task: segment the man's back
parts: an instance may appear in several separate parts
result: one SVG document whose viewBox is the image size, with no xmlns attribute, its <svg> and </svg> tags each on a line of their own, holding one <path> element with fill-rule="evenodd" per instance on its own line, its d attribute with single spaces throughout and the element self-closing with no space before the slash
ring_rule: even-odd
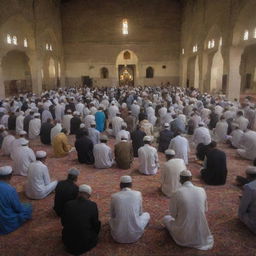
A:
<svg viewBox="0 0 256 256">
<path fill-rule="evenodd" d="M 129 169 L 133 159 L 133 152 L 131 143 L 126 141 L 122 141 L 115 145 L 115 159 L 119 168 L 124 169 Z"/>
<path fill-rule="evenodd" d="M 94 163 L 93 148 L 93 144 L 91 140 L 85 136 L 81 136 L 83 137 L 77 139 L 75 143 L 76 151 L 77 149 L 78 159 L 81 164 L 82 163 L 92 164 Z"/>
<path fill-rule="evenodd" d="M 78 187 L 73 181 L 66 179 L 68 180 L 59 181 L 57 186 L 56 187 L 55 192 L 54 209 L 59 217 L 62 213 L 66 202 L 76 199 L 76 198 L 78 194 Z"/>
<path fill-rule="evenodd" d="M 94 146 L 93 153 L 95 160 L 95 167 L 98 168 L 108 168 L 112 166 L 112 155 L 111 148 L 104 143 L 100 143 L 95 145 Z"/>
</svg>

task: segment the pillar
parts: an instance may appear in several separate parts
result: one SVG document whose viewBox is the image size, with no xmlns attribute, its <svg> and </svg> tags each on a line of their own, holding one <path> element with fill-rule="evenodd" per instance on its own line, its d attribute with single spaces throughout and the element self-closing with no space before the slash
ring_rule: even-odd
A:
<svg viewBox="0 0 256 256">
<path fill-rule="evenodd" d="M 0 99 L 6 98 L 5 97 L 5 92 L 4 79 L 3 75 L 1 61 L 0 63 Z"/>
<path fill-rule="evenodd" d="M 42 65 L 42 61 L 35 56 L 30 56 L 30 60 L 29 62 L 31 70 L 32 86 L 33 93 L 40 94 L 42 91 L 42 77 L 41 70 L 43 66 Z"/>
<path fill-rule="evenodd" d="M 181 60 L 181 66 L 180 71 L 181 69 L 180 76 L 180 86 L 185 87 L 186 89 L 187 77 L 187 59 L 186 57 L 182 57 Z"/>
<path fill-rule="evenodd" d="M 243 52 L 243 48 L 239 47 L 233 47 L 233 46 L 229 49 L 228 62 L 229 60 L 228 67 L 228 74 L 227 91 L 227 95 L 228 99 L 232 100 L 235 98 L 239 99 L 240 95 L 241 82 L 240 67 L 241 57 Z"/>
<path fill-rule="evenodd" d="M 206 91 L 205 84 L 206 77 L 207 73 L 208 61 L 208 55 L 206 53 L 202 52 L 199 56 L 199 88 L 201 92 L 205 92 Z"/>
</svg>

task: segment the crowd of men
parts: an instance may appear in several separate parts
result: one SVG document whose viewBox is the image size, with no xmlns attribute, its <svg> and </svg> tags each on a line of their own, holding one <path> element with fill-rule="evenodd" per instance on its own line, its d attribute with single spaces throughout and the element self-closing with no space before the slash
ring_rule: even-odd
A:
<svg viewBox="0 0 256 256">
<path fill-rule="evenodd" d="M 90 199 L 93 190 L 88 184 L 76 185 L 80 172 L 74 168 L 69 169 L 67 179 L 62 181 L 52 181 L 46 163 L 47 153 L 43 151 L 33 151 L 29 146 L 29 142 L 39 138 L 42 144 L 51 145 L 56 162 L 76 150 L 79 163 L 93 166 L 97 169 L 105 169 L 113 166 L 126 170 L 131 168 L 135 157 L 138 158 L 139 166 L 138 171 L 145 175 L 154 175 L 160 170 L 160 180 L 162 193 L 170 199 L 169 214 L 163 218 L 163 224 L 178 245 L 205 250 L 213 248 L 214 239 L 209 229 L 205 213 L 207 209 L 207 197 L 204 189 L 193 185 L 191 172 L 186 168 L 191 160 L 189 156 L 190 150 L 195 150 L 198 162 L 201 166 L 201 178 L 207 185 L 225 185 L 227 176 L 227 161 L 225 152 L 218 148 L 217 143 L 227 143 L 237 151 L 238 156 L 255 162 L 246 171 L 247 177 L 237 177 L 237 184 L 245 187 L 239 208 L 239 217 L 252 232 L 256 233 L 256 161 L 256 121 L 255 105 L 247 97 L 241 105 L 238 100 L 230 101 L 220 96 L 212 96 L 192 88 L 188 89 L 171 86 L 162 87 L 78 88 L 61 89 L 48 91 L 39 96 L 31 93 L 0 101 L 0 138 L 1 154 L 12 159 L 12 166 L 0 166 L 0 235 L 12 232 L 32 216 L 32 206 L 20 202 L 16 191 L 10 184 L 11 175 L 21 175 L 26 177 L 25 194 L 29 199 L 42 199 L 55 191 L 54 209 L 63 224 L 62 239 L 68 252 L 77 255 L 88 251 L 97 245 L 101 224 L 98 215 L 97 204 Z M 150 220 L 150 214 L 141 210 L 143 201 L 141 192 L 132 189 L 133 180 L 131 176 L 127 175 L 120 178 L 120 191 L 111 196 L 111 215 L 109 223 L 113 239 L 120 243 L 135 243 L 143 234 L 145 228 Z M 166 162 L 160 166 L 158 155 L 160 151 L 166 155 Z M 74 146 L 69 141 L 69 134 L 76 136 Z M 109 139 L 115 139 L 114 150 L 108 145 Z"/>
</svg>

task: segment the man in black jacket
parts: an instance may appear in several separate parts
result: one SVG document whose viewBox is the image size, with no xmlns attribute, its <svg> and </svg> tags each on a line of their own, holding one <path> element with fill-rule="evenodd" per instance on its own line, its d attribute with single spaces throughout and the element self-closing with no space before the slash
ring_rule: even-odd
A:
<svg viewBox="0 0 256 256">
<path fill-rule="evenodd" d="M 142 131 L 141 130 L 139 125 L 138 125 L 136 130 L 135 131 L 131 133 L 131 138 L 132 142 L 133 150 L 134 157 L 138 157 L 138 149 L 143 146 L 144 146 L 144 142 L 143 139 L 146 135 L 146 133 Z"/>
<path fill-rule="evenodd" d="M 40 139 L 43 144 L 47 145 L 51 145 L 51 130 L 54 126 L 51 118 L 48 118 L 47 121 L 48 122 L 42 123 L 40 131 Z"/>
<path fill-rule="evenodd" d="M 63 226 L 62 235 L 62 240 L 68 252 L 74 255 L 79 255 L 86 252 L 90 250 L 96 246 L 98 242 L 98 235 L 100 230 L 101 224 L 98 218 L 98 211 L 97 204 L 89 199 L 91 195 L 92 191 L 91 187 L 86 184 L 79 186 L 79 195 L 77 199 L 69 201 L 65 205 L 63 213 L 61 217 L 61 222 Z"/>
<path fill-rule="evenodd" d="M 76 111 L 74 112 L 73 113 L 74 117 L 71 119 L 70 124 L 70 133 L 72 134 L 76 134 L 80 127 L 81 121 L 80 117 L 80 113 Z"/>
<path fill-rule="evenodd" d="M 206 153 L 206 163 L 205 167 L 201 171 L 201 176 L 205 183 L 209 185 L 224 185 L 226 182 L 227 173 L 226 156 L 225 152 L 222 151 L 216 148 L 217 144 L 214 140 L 209 145 L 208 149 Z"/>
<path fill-rule="evenodd" d="M 79 170 L 75 169 L 76 168 L 71 168 L 68 172 L 68 176 L 66 180 L 60 181 L 58 183 L 55 190 L 55 194 L 54 207 L 53 207 L 57 215 L 60 216 L 62 215 L 63 211 L 65 205 L 68 201 L 76 199 L 78 195 L 78 187 L 76 184 L 77 179 L 79 174 L 80 174 Z"/>
<path fill-rule="evenodd" d="M 81 163 L 90 164 L 94 164 L 93 147 L 93 142 L 87 137 L 88 133 L 86 129 L 84 127 L 84 129 L 80 131 L 79 136 L 80 137 L 76 138 L 75 145 L 78 157 L 78 161 Z"/>
</svg>

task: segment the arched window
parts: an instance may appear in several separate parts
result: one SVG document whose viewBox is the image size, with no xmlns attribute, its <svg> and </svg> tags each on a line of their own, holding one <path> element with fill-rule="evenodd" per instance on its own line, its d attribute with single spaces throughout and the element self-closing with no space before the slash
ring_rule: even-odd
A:
<svg viewBox="0 0 256 256">
<path fill-rule="evenodd" d="M 24 47 L 27 48 L 28 46 L 28 41 L 25 37 L 24 42 Z"/>
<path fill-rule="evenodd" d="M 131 59 L 131 55 L 129 51 L 125 51 L 123 57 L 125 59 Z"/>
<path fill-rule="evenodd" d="M 49 44 L 47 42 L 45 47 L 47 51 L 48 49 L 49 51 Z"/>
<path fill-rule="evenodd" d="M 12 40 L 14 45 L 17 45 L 17 37 L 15 36 L 13 36 Z"/>
<path fill-rule="evenodd" d="M 10 34 L 7 34 L 7 38 L 5 39 L 7 39 L 7 43 L 10 44 L 12 44 L 12 39 Z"/>
<path fill-rule="evenodd" d="M 244 40 L 248 40 L 249 38 L 249 31 L 247 30 L 245 30 L 243 38 Z"/>
<path fill-rule="evenodd" d="M 154 71 L 152 67 L 148 67 L 146 70 L 146 78 L 153 78 L 154 76 Z"/>
<path fill-rule="evenodd" d="M 122 34 L 124 35 L 128 35 L 128 20 L 127 19 L 123 19 L 122 24 Z"/>
<path fill-rule="evenodd" d="M 49 50 L 52 51 L 53 50 L 52 45 L 50 43 Z"/>
<path fill-rule="evenodd" d="M 101 78 L 103 79 L 107 79 L 109 76 L 109 72 L 107 68 L 103 67 L 102 69 L 101 67 Z"/>
</svg>

